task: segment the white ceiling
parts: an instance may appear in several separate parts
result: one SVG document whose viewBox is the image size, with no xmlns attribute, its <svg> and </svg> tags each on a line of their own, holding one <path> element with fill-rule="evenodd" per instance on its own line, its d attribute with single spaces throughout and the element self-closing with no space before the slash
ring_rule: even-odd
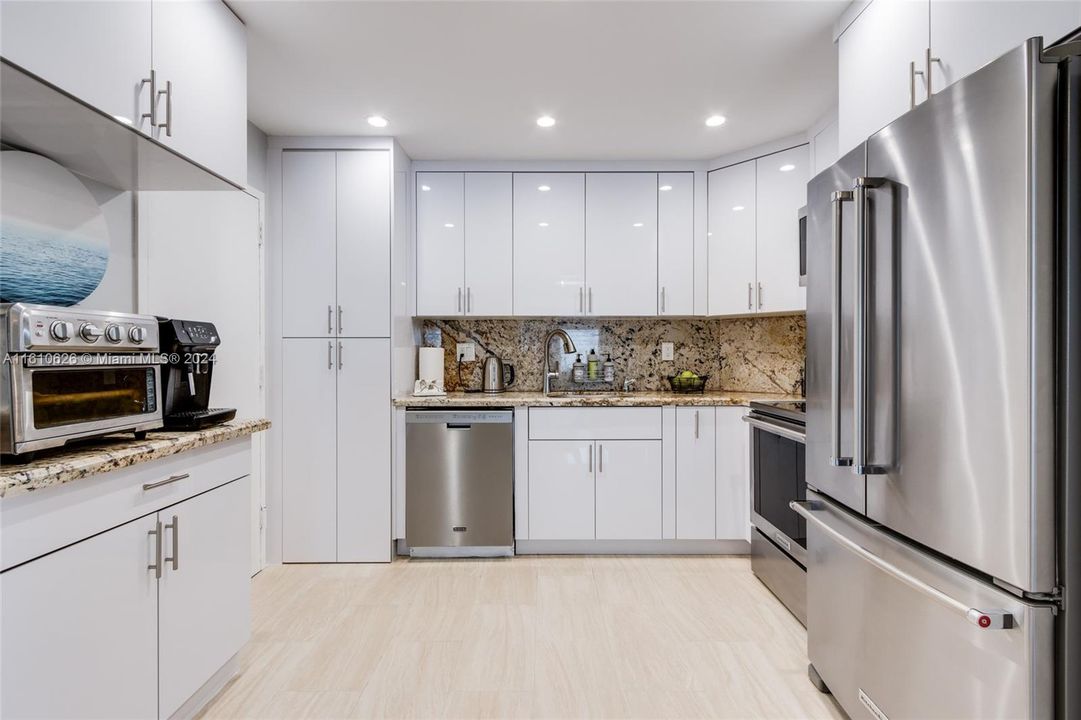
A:
<svg viewBox="0 0 1081 720">
<path fill-rule="evenodd" d="M 249 118 L 269 134 L 394 135 L 413 159 L 706 159 L 806 130 L 836 102 L 837 72 L 832 27 L 848 0 L 808 0 L 796 2 L 587 2 L 576 0 L 560 2 L 354 2 L 229 0 L 249 29 Z M 380 131 L 365 123 L 369 114 L 385 114 L 391 125 Z M 558 125 L 545 131 L 534 124 L 539 114 L 553 114 Z M 722 128 L 706 128 L 703 119 L 714 113 L 728 117 Z"/>
</svg>

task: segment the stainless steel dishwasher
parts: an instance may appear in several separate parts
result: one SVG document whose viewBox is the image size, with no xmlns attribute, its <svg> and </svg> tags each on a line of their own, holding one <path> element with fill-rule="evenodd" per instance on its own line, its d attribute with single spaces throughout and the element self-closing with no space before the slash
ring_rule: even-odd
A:
<svg viewBox="0 0 1081 720">
<path fill-rule="evenodd" d="M 447 557 L 513 555 L 513 412 L 509 409 L 466 410 L 462 409 L 408 409 L 406 415 L 406 542 L 412 556 Z"/>
</svg>

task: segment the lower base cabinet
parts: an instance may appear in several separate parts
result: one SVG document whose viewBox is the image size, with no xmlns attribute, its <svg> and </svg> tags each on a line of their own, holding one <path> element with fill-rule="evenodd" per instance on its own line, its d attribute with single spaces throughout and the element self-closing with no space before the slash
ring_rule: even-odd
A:
<svg viewBox="0 0 1081 720">
<path fill-rule="evenodd" d="M 596 466 L 595 483 L 596 505 L 596 539 L 613 540 L 641 540 L 662 539 L 662 456 L 660 440 L 607 440 L 596 442 Z"/>
<path fill-rule="evenodd" d="M 588 441 L 541 440 L 529 442 L 529 517 L 530 537 L 559 540 L 595 539 L 595 533 L 594 442 Z"/>
</svg>

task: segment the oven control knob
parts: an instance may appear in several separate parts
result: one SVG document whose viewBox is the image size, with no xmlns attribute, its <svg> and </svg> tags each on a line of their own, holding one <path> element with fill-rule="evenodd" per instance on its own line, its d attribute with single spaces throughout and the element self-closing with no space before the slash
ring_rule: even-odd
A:
<svg viewBox="0 0 1081 720">
<path fill-rule="evenodd" d="M 139 326 L 135 326 L 130 329 L 128 335 L 132 343 L 139 344 L 146 340 L 147 332 L 145 328 Z"/>
<path fill-rule="evenodd" d="M 105 328 L 105 337 L 109 342 L 118 343 L 124 338 L 123 328 L 119 325 L 111 324 Z"/>
<path fill-rule="evenodd" d="M 93 343 L 97 341 L 103 334 L 103 331 L 99 328 L 91 323 L 83 323 L 80 328 L 80 335 L 86 342 Z"/>
<path fill-rule="evenodd" d="M 54 321 L 50 327 L 50 333 L 52 338 L 60 342 L 65 342 L 71 339 L 74 329 L 72 323 L 64 321 Z"/>
</svg>

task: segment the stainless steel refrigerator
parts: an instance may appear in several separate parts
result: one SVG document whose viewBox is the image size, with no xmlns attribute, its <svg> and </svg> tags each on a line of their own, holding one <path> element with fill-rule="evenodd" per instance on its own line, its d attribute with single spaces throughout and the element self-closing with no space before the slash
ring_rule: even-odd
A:
<svg viewBox="0 0 1081 720">
<path fill-rule="evenodd" d="M 1081 488 L 1081 286 L 1079 69 L 1078 42 L 1045 53 L 1035 38 L 936 95 L 878 132 L 808 184 L 807 503 L 792 503 L 808 528 L 808 650 L 811 679 L 827 686 L 850 716 L 888 718 L 1080 717 Z"/>
</svg>

